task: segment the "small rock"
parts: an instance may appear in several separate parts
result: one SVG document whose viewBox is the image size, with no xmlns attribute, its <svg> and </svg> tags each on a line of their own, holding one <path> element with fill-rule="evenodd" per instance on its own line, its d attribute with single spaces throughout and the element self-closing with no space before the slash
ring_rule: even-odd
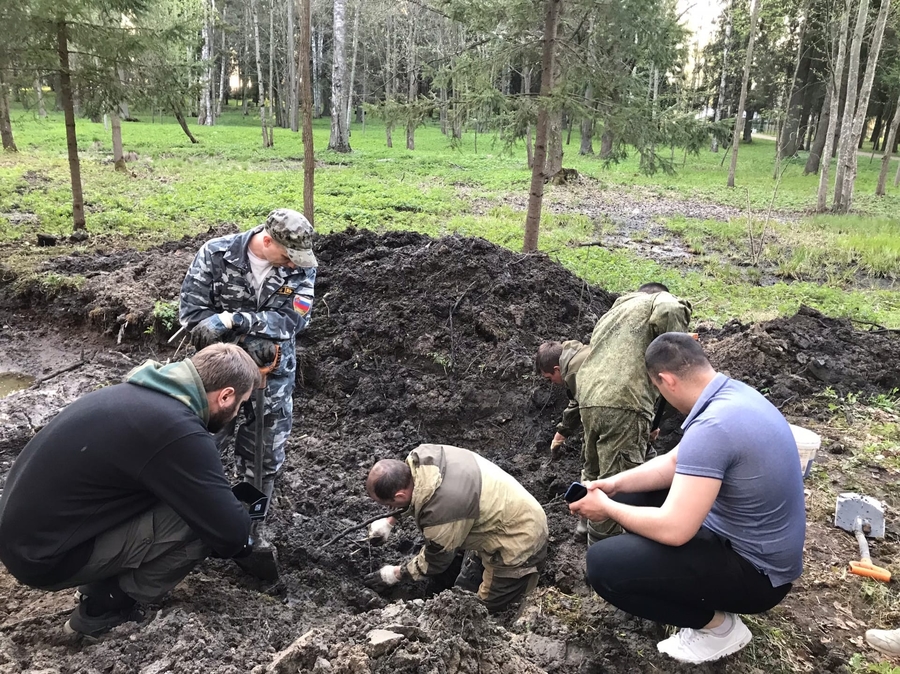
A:
<svg viewBox="0 0 900 674">
<path fill-rule="evenodd" d="M 324 658 L 320 657 L 316 660 L 313 670 L 313 672 L 325 672 L 332 671 L 332 667 L 330 662 Z"/>
<path fill-rule="evenodd" d="M 172 668 L 172 661 L 164 658 L 163 660 L 159 660 L 141 669 L 139 674 L 161 674 Z"/>
<path fill-rule="evenodd" d="M 368 640 L 368 645 L 366 649 L 370 657 L 376 658 L 389 653 L 393 651 L 406 637 L 399 633 L 381 629 L 376 629 L 369 632 L 367 636 Z"/>
</svg>

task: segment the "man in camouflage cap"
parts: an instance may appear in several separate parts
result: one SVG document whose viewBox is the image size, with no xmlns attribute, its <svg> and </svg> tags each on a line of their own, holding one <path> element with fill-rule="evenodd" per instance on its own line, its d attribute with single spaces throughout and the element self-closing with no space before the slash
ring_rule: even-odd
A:
<svg viewBox="0 0 900 674">
<path fill-rule="evenodd" d="M 263 489 L 271 498 L 276 476 L 284 462 L 286 442 L 292 427 L 292 399 L 296 367 L 295 336 L 309 325 L 318 263 L 312 249 L 313 227 L 298 211 L 282 208 L 271 211 L 264 224 L 243 233 L 216 238 L 203 245 L 189 268 L 181 288 L 179 315 L 180 324 L 189 329 L 193 343 L 199 349 L 215 341 L 239 341 L 251 354 L 270 351 L 271 341 L 282 349 L 279 364 L 268 377 L 265 395 Z M 260 413 L 248 402 L 244 407 L 244 421 L 236 431 L 235 448 L 238 470 L 246 481 L 252 481 L 255 430 Z M 223 444 L 234 431 L 233 424 L 219 439 Z"/>
</svg>

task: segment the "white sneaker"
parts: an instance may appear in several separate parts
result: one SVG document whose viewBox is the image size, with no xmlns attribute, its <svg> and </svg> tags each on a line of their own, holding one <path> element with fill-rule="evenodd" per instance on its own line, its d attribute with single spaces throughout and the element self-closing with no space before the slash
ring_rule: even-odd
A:
<svg viewBox="0 0 900 674">
<path fill-rule="evenodd" d="M 657 644 L 658 651 L 682 662 L 697 664 L 707 662 L 714 661 L 737 652 L 746 646 L 751 640 L 752 636 L 749 630 L 737 615 L 731 614 L 733 621 L 732 629 L 726 634 L 721 636 L 715 634 L 709 630 L 684 628 L 671 637 Z"/>
<path fill-rule="evenodd" d="M 587 519 L 579 517 L 578 523 L 577 523 L 575 531 L 576 535 L 582 536 L 586 535 L 588 531 L 587 526 Z"/>
<path fill-rule="evenodd" d="M 888 630 L 881 630 L 871 629 L 866 631 L 865 636 L 867 643 L 877 650 L 889 656 L 900 656 L 900 629 Z"/>
</svg>

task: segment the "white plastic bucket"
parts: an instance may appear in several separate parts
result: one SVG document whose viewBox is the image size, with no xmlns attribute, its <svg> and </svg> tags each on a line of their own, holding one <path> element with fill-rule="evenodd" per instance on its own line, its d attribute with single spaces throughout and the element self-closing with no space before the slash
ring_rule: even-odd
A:
<svg viewBox="0 0 900 674">
<path fill-rule="evenodd" d="M 789 424 L 797 446 L 799 457 L 801 471 L 804 479 L 810 474 L 811 468 L 818 450 L 821 445 L 821 437 L 816 433 L 808 429 Z"/>
</svg>

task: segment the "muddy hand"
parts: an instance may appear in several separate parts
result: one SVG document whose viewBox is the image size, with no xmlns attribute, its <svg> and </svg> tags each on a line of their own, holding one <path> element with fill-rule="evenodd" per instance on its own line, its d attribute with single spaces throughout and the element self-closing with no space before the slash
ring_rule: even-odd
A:
<svg viewBox="0 0 900 674">
<path fill-rule="evenodd" d="M 191 342 L 196 349 L 200 350 L 208 346 L 221 340 L 221 339 L 229 329 L 218 313 L 208 317 L 199 323 L 191 330 L 190 334 Z"/>
<path fill-rule="evenodd" d="M 371 589 L 377 592 L 382 593 L 388 591 L 391 587 L 399 582 L 402 569 L 398 566 L 387 565 L 376 571 L 365 576 L 364 580 L 364 584 Z"/>
<path fill-rule="evenodd" d="M 388 539 L 391 533 L 393 526 L 393 522 L 391 522 L 391 518 L 382 518 L 370 524 L 367 530 L 368 538 L 373 544 L 379 545 L 385 543 Z"/>
<path fill-rule="evenodd" d="M 551 456 L 551 460 L 555 460 L 559 458 L 562 452 L 561 448 L 562 448 L 566 441 L 566 437 L 557 432 L 554 437 L 551 443 L 550 448 Z"/>
</svg>

